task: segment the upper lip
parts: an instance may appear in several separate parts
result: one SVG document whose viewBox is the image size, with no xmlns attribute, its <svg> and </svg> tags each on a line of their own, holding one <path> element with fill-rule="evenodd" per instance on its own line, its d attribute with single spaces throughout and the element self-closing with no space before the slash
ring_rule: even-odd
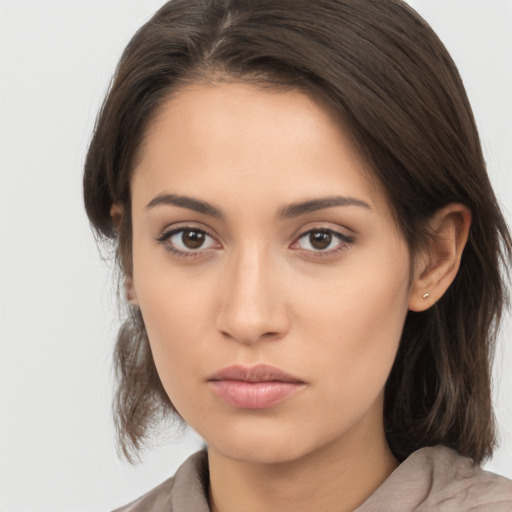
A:
<svg viewBox="0 0 512 512">
<path fill-rule="evenodd" d="M 303 383 L 304 381 L 276 367 L 270 365 L 262 364 L 251 366 L 247 366 L 235 364 L 224 368 L 210 376 L 208 379 L 209 381 L 230 380 L 234 380 L 248 382 L 264 382 L 275 381 L 295 383 Z"/>
</svg>

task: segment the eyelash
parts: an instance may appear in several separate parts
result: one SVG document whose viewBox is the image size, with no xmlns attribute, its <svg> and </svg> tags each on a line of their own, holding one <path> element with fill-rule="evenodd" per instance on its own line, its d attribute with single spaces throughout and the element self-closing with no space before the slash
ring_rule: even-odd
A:
<svg viewBox="0 0 512 512">
<path fill-rule="evenodd" d="M 292 245 L 293 246 L 298 245 L 301 240 L 313 233 L 323 233 L 331 236 L 334 241 L 335 238 L 338 242 L 337 246 L 333 249 L 327 250 L 307 250 L 313 257 L 322 258 L 328 258 L 336 256 L 339 253 L 345 250 L 354 242 L 354 238 L 345 234 L 329 228 L 313 228 L 301 234 Z M 293 248 L 296 250 L 300 250 L 300 248 Z"/>
<path fill-rule="evenodd" d="M 204 248 L 201 252 L 201 248 L 195 251 L 194 250 L 184 251 L 180 250 L 173 246 L 168 242 L 173 236 L 180 233 L 191 232 L 195 232 L 200 234 L 205 235 L 213 239 L 214 237 L 209 233 L 206 230 L 192 227 L 181 227 L 163 233 L 163 234 L 155 240 L 163 245 L 164 249 L 176 256 L 180 257 L 195 258 L 202 256 L 204 253 Z"/>
<path fill-rule="evenodd" d="M 339 243 L 335 249 L 325 250 L 306 250 L 314 257 L 318 257 L 322 258 L 331 257 L 346 249 L 354 242 L 354 238 L 329 228 L 315 228 L 307 231 L 301 234 L 291 246 L 295 250 L 301 250 L 293 246 L 298 245 L 299 241 L 313 233 L 324 233 L 332 236 L 333 239 L 337 239 Z M 198 248 L 198 250 L 181 251 L 167 242 L 176 234 L 188 232 L 195 232 L 214 239 L 212 235 L 205 230 L 192 227 L 181 227 L 163 233 L 163 234 L 156 239 L 167 251 L 178 257 L 195 258 L 200 257 L 204 255 L 205 249 Z"/>
</svg>

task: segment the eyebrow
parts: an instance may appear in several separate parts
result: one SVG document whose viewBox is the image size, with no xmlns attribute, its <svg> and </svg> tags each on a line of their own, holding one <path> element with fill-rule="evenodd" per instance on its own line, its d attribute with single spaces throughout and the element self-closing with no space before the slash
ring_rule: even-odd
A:
<svg viewBox="0 0 512 512">
<path fill-rule="evenodd" d="M 162 194 L 151 200 L 146 207 L 146 209 L 150 209 L 160 205 L 172 205 L 184 208 L 217 218 L 222 219 L 225 217 L 220 210 L 207 202 L 186 196 L 182 196 L 173 194 Z"/>
<path fill-rule="evenodd" d="M 356 198 L 343 196 L 335 196 L 331 197 L 310 200 L 308 201 L 295 203 L 285 207 L 278 212 L 277 218 L 280 220 L 284 220 L 294 218 L 309 213 L 328 208 L 340 206 L 355 206 L 367 209 L 371 209 L 370 205 L 364 201 Z"/>
<path fill-rule="evenodd" d="M 341 196 L 325 197 L 291 204 L 279 210 L 277 217 L 278 220 L 285 220 L 297 217 L 305 214 L 332 207 L 347 206 L 355 206 L 367 209 L 372 209 L 370 205 L 364 201 L 353 197 Z M 160 205 L 171 205 L 195 211 L 215 218 L 222 219 L 224 218 L 222 211 L 218 208 L 205 201 L 186 196 L 171 194 L 162 194 L 152 199 L 145 208 L 150 209 Z"/>
</svg>

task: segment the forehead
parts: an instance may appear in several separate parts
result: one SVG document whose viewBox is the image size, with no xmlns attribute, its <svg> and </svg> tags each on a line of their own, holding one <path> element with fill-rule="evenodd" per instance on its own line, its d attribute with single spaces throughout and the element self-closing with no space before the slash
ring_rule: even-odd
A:
<svg viewBox="0 0 512 512">
<path fill-rule="evenodd" d="M 273 196 L 281 195 L 280 201 L 303 199 L 303 195 L 364 194 L 373 202 L 381 202 L 383 194 L 372 178 L 372 173 L 349 134 L 327 109 L 300 90 L 263 89 L 246 83 L 233 83 L 207 84 L 199 83 L 182 87 L 166 101 L 147 130 L 140 157 L 132 179 L 132 193 L 144 188 L 147 196 L 165 191 L 193 195 L 199 188 L 208 186 L 206 193 L 222 197 L 224 192 L 235 189 L 250 190 L 253 195 L 259 191 L 270 201 Z"/>
</svg>

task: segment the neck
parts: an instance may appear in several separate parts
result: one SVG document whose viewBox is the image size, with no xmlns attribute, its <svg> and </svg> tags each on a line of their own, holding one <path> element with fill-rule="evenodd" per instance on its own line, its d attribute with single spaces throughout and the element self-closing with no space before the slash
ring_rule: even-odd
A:
<svg viewBox="0 0 512 512">
<path fill-rule="evenodd" d="M 310 452 L 298 459 L 269 464 L 237 460 L 223 455 L 210 446 L 208 451 L 210 474 L 210 504 L 213 512 L 234 512 L 242 510 L 246 512 L 268 512 L 278 510 L 282 512 L 304 512 L 314 510 L 321 510 L 327 512 L 346 512 L 353 511 L 369 497 L 383 482 L 397 466 L 397 462 L 390 451 L 382 428 L 379 433 L 359 430 L 353 436 L 350 432 L 344 437 Z"/>
</svg>

